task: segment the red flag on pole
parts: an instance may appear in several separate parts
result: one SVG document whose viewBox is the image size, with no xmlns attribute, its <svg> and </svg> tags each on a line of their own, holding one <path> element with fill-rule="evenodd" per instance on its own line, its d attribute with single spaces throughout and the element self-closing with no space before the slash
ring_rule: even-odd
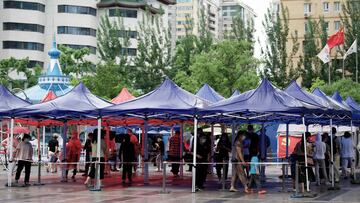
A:
<svg viewBox="0 0 360 203">
<path fill-rule="evenodd" d="M 327 45 L 328 45 L 330 50 L 334 47 L 339 45 L 344 44 L 344 28 L 342 27 L 338 32 L 331 36 L 330 37 L 327 41 Z"/>
</svg>

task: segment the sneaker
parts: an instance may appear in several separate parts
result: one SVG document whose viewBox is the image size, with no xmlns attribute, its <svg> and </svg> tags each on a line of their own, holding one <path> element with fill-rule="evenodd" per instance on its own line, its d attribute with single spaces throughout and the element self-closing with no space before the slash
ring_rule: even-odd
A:
<svg viewBox="0 0 360 203">
<path fill-rule="evenodd" d="M 238 192 L 238 190 L 233 187 L 232 187 L 228 190 L 231 192 Z"/>
<path fill-rule="evenodd" d="M 258 194 L 266 194 L 268 192 L 265 190 L 262 190 L 258 191 Z"/>
</svg>

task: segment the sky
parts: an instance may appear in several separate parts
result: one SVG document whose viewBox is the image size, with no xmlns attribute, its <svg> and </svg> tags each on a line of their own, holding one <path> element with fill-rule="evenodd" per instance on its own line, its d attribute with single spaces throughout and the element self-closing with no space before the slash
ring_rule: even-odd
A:
<svg viewBox="0 0 360 203">
<path fill-rule="evenodd" d="M 262 24 L 263 19 L 264 21 L 264 16 L 267 10 L 267 9 L 270 5 L 271 0 L 242 0 L 242 2 L 253 8 L 253 9 L 257 15 L 257 17 L 255 19 L 255 31 L 256 29 L 255 36 L 255 47 L 254 54 L 256 58 L 260 58 L 261 54 L 261 45 L 259 44 L 265 44 L 265 33 Z M 259 42 L 258 42 L 260 39 L 260 43 Z"/>
</svg>

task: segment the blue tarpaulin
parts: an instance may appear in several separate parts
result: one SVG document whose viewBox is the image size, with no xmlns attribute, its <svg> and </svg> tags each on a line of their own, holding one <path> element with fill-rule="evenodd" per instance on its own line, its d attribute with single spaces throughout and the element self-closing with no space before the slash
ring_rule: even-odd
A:
<svg viewBox="0 0 360 203">
<path fill-rule="evenodd" d="M 350 96 L 348 97 L 347 97 L 346 101 L 345 101 L 347 105 L 351 108 L 353 112 L 353 116 L 352 118 L 356 120 L 360 120 L 360 105 Z"/>
<path fill-rule="evenodd" d="M 22 107 L 29 106 L 31 103 L 24 100 L 16 96 L 10 92 L 7 88 L 2 85 L 0 85 L 0 116 L 3 117 L 13 117 L 14 115 L 14 110 L 15 110 Z"/>
<path fill-rule="evenodd" d="M 75 87 L 68 93 L 53 100 L 46 102 L 29 106 L 28 107 L 20 108 L 15 112 L 17 117 L 39 117 L 56 118 L 79 117 L 93 116 L 95 117 L 100 116 L 100 109 L 113 105 L 111 103 L 104 100 L 94 95 L 87 89 L 83 83 L 81 83 Z"/>
<path fill-rule="evenodd" d="M 196 94 L 196 96 L 198 96 L 209 101 L 213 103 L 220 102 L 218 101 L 224 100 L 224 97 L 222 96 L 218 93 L 211 87 L 207 84 L 204 84 L 199 90 Z"/>
<path fill-rule="evenodd" d="M 349 109 L 340 102 L 339 102 L 328 96 L 318 88 L 315 88 L 313 92 L 313 94 L 314 94 L 322 98 L 328 102 L 331 108 L 335 110 L 342 111 L 344 113 L 350 113 L 350 109 Z"/>
<path fill-rule="evenodd" d="M 119 104 L 109 107 L 103 109 L 102 112 L 106 115 L 117 115 L 134 114 L 147 115 L 168 113 L 171 114 L 178 114 L 195 115 L 198 110 L 210 105 L 210 102 L 197 96 L 190 93 L 177 86 L 174 82 L 169 79 L 165 79 L 165 80 L 161 85 L 151 92 L 130 101 Z"/>
</svg>

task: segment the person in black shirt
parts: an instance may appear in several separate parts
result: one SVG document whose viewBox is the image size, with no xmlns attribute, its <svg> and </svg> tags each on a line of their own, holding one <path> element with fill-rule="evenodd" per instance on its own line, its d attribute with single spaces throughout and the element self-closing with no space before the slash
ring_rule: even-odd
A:
<svg viewBox="0 0 360 203">
<path fill-rule="evenodd" d="M 58 135 L 54 133 L 52 138 L 48 143 L 48 154 L 49 164 L 47 168 L 47 172 L 56 173 L 57 171 L 57 167 L 56 169 L 55 163 L 57 162 L 59 149 L 59 144 L 58 139 L 57 141 Z"/>
<path fill-rule="evenodd" d="M 219 181 L 221 181 L 222 174 L 221 173 L 222 168 L 224 167 L 224 171 L 225 181 L 227 178 L 228 172 L 228 168 L 229 154 L 231 151 L 231 143 L 227 134 L 226 133 L 222 133 L 221 137 L 220 137 L 215 149 L 215 153 L 214 159 L 217 164 L 216 165 L 216 171 Z M 227 164 L 223 165 L 223 163 L 224 162 Z"/>
<path fill-rule="evenodd" d="M 128 134 L 124 137 L 124 141 L 121 145 L 119 152 L 119 158 L 124 162 L 123 165 L 122 179 L 122 183 L 125 184 L 126 178 L 127 175 L 128 179 L 128 180 L 131 185 L 132 181 L 132 168 L 133 164 L 130 162 L 135 162 L 135 152 L 133 143 L 130 142 L 130 138 Z"/>
<path fill-rule="evenodd" d="M 204 134 L 202 129 L 198 128 L 198 132 L 197 153 L 196 154 L 197 159 L 196 160 L 198 164 L 196 166 L 196 191 L 201 191 L 199 190 L 204 189 L 204 183 L 205 183 L 208 172 L 208 165 L 204 164 L 200 164 L 202 163 L 206 163 L 208 161 L 208 157 L 211 149 L 211 141 L 209 137 Z"/>
<path fill-rule="evenodd" d="M 248 136 L 251 141 L 249 150 L 250 156 L 250 157 L 257 156 L 259 152 L 259 137 L 254 131 L 253 125 L 248 125 L 247 130 L 248 128 Z"/>
<path fill-rule="evenodd" d="M 81 176 L 88 176 L 88 174 L 91 163 L 90 164 L 91 159 L 91 155 L 92 149 L 91 142 L 93 135 L 94 137 L 93 133 L 89 133 L 87 138 L 83 147 L 83 149 L 85 152 L 85 159 L 86 157 L 85 162 L 86 160 L 85 166 L 85 170 L 83 175 Z"/>
</svg>

